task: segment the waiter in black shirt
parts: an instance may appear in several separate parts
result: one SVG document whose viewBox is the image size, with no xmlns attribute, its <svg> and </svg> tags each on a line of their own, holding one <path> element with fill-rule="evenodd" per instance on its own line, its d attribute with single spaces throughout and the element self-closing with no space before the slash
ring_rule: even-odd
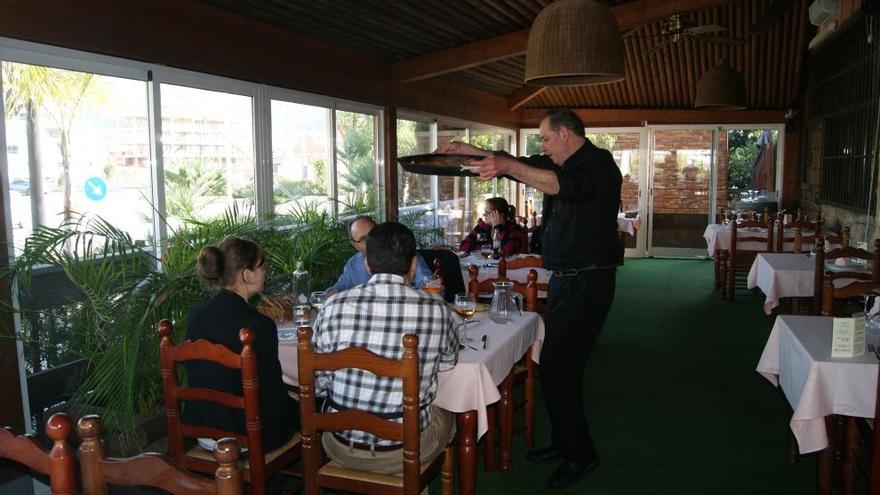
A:
<svg viewBox="0 0 880 495">
<path fill-rule="evenodd" d="M 474 165 L 480 165 L 480 179 L 486 180 L 505 175 L 544 192 L 543 217 L 543 251 L 544 267 L 552 272 L 549 284 L 547 311 L 544 317 L 546 333 L 540 360 L 541 382 L 552 427 L 552 446 L 527 453 L 529 461 L 560 464 L 547 481 L 549 488 L 561 488 L 574 484 L 585 472 L 598 465 L 598 456 L 588 428 L 583 401 L 584 369 L 614 298 L 616 270 L 622 247 L 617 236 L 617 218 L 622 178 L 610 152 L 596 147 L 585 136 L 584 125 L 575 113 L 567 109 L 549 109 L 539 125 L 543 155 L 515 158 L 505 153 L 490 152 L 462 143 L 444 143 L 436 152 L 480 154 L 487 157 Z"/>
</svg>

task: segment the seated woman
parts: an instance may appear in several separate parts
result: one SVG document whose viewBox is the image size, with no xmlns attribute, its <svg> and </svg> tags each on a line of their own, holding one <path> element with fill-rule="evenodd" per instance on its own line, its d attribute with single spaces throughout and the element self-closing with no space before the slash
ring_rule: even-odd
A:
<svg viewBox="0 0 880 495">
<path fill-rule="evenodd" d="M 239 339 L 239 331 L 244 327 L 255 329 L 256 337 L 253 344 L 257 360 L 264 451 L 269 452 L 282 446 L 299 430 L 299 406 L 288 394 L 286 385 L 282 381 L 282 374 L 278 356 L 278 338 L 276 324 L 247 304 L 250 297 L 262 290 L 266 274 L 264 266 L 265 254 L 262 248 L 252 241 L 228 235 L 220 244 L 204 246 L 199 253 L 196 269 L 199 278 L 221 288 L 214 297 L 195 306 L 189 313 L 186 338 L 191 340 L 204 339 L 224 346 L 236 353 L 241 353 L 243 346 Z M 244 412 L 214 403 L 199 401 L 188 401 L 183 412 L 182 421 L 187 424 L 211 426 L 245 434 Z M 220 390 L 242 396 L 242 379 L 240 371 L 203 361 L 190 361 L 186 367 L 189 385 Z"/>
<path fill-rule="evenodd" d="M 461 243 L 459 250 L 465 253 L 481 249 L 481 237 L 487 243 L 492 243 L 497 232 L 500 232 L 501 240 L 501 252 L 503 256 L 507 256 L 527 252 L 528 240 L 526 231 L 519 226 L 509 214 L 510 210 L 506 199 L 498 197 L 494 197 L 486 200 L 484 204 L 484 216 L 479 219 L 477 224 Z"/>
</svg>

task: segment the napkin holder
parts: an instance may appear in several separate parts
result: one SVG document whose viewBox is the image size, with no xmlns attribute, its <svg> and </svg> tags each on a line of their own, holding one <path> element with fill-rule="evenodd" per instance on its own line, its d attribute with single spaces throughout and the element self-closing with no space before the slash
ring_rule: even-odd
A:
<svg viewBox="0 0 880 495">
<path fill-rule="evenodd" d="M 861 356 L 865 354 L 866 341 L 865 340 L 865 324 L 866 322 L 864 313 L 856 313 L 851 317 L 833 318 L 831 358 L 848 358 Z"/>
</svg>

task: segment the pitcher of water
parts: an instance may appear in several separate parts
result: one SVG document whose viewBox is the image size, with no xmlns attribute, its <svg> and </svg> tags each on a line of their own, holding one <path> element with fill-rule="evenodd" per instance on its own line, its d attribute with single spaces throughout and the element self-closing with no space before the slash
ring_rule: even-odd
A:
<svg viewBox="0 0 880 495">
<path fill-rule="evenodd" d="M 513 290 L 513 283 L 509 281 L 501 281 L 499 282 L 493 282 L 493 289 L 494 289 L 491 306 L 489 314 L 490 319 L 496 323 L 503 324 L 510 322 L 522 314 L 523 296 Z"/>
</svg>

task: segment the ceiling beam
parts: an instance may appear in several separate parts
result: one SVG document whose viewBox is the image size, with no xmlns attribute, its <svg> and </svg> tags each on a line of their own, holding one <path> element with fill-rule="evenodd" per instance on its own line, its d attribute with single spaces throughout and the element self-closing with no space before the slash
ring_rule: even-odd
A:
<svg viewBox="0 0 880 495">
<path fill-rule="evenodd" d="M 518 55 L 525 53 L 529 29 L 510 33 L 500 36 L 428 54 L 392 64 L 392 80 L 397 83 L 406 83 L 434 77 L 448 73 L 473 67 Z"/>
<path fill-rule="evenodd" d="M 511 112 L 515 110 L 540 94 L 544 92 L 547 88 L 547 86 L 542 86 L 526 85 L 521 88 L 509 96 L 508 97 L 508 108 Z"/>
<path fill-rule="evenodd" d="M 524 54 L 526 50 L 529 29 L 525 29 L 499 36 L 431 53 L 392 64 L 392 78 L 395 83 L 406 83 L 434 77 L 449 73 Z M 611 10 L 623 32 L 640 25 L 664 19 L 673 14 L 705 9 L 729 3 L 733 0 L 638 0 L 615 6 Z"/>
<path fill-rule="evenodd" d="M 764 111 L 752 111 L 748 110 L 734 111 L 726 111 L 683 109 L 573 109 L 588 127 L 642 126 L 646 123 L 650 125 L 679 124 L 779 124 L 785 122 L 784 110 Z M 537 128 L 547 109 L 540 108 L 530 108 L 521 110 L 520 128 Z"/>
</svg>

